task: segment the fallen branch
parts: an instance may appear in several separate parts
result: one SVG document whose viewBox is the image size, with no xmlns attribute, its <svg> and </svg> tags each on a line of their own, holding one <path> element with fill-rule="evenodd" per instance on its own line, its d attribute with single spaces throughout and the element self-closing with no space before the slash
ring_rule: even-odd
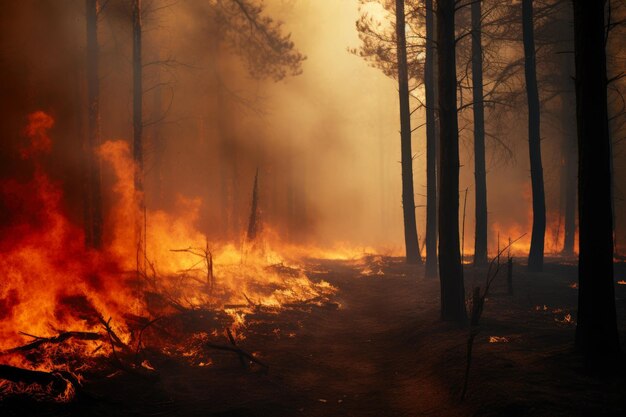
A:
<svg viewBox="0 0 626 417">
<path fill-rule="evenodd" d="M 265 373 L 269 370 L 269 366 L 255 357 L 255 356 L 248 352 L 240 348 L 236 343 L 230 329 L 227 329 L 227 334 L 231 345 L 227 345 L 217 344 L 210 342 L 206 343 L 205 346 L 213 349 L 232 352 L 237 354 L 243 367 L 246 369 L 248 368 L 248 364 L 246 360 L 250 362 L 255 363 L 265 369 Z"/>
<path fill-rule="evenodd" d="M 91 341 L 100 340 L 102 339 L 102 334 L 91 332 L 67 331 L 53 337 L 41 337 L 23 333 L 24 335 L 35 338 L 33 342 L 7 350 L 2 354 L 28 351 L 36 349 L 45 344 L 58 344 L 70 339 L 74 339 Z"/>
<path fill-rule="evenodd" d="M 149 379 L 155 379 L 159 376 L 157 372 L 141 366 L 126 365 L 118 356 L 115 347 L 117 345 L 121 345 L 127 354 L 132 354 L 132 350 L 127 345 L 123 343 L 115 333 L 110 326 L 111 317 L 107 322 L 100 316 L 100 320 L 107 332 L 112 351 L 112 365 L 118 369 L 127 373 Z"/>
</svg>

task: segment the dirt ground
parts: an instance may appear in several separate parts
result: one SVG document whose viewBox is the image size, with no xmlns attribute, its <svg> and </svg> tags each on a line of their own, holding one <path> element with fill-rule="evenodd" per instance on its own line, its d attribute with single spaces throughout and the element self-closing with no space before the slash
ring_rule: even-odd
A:
<svg viewBox="0 0 626 417">
<path fill-rule="evenodd" d="M 66 405 L 40 404 L 14 399 L 0 404 L 0 413 L 6 416 L 314 416 L 626 416 L 626 374 L 622 363 L 617 377 L 602 379 L 585 375 L 573 350 L 576 310 L 576 267 L 558 259 L 550 259 L 543 274 L 528 274 L 521 265 L 515 265 L 513 297 L 506 294 L 503 274 L 498 278 L 486 303 L 480 333 L 476 339 L 466 401 L 460 401 L 465 363 L 468 330 L 439 321 L 438 280 L 424 279 L 420 268 L 407 267 L 399 259 L 371 257 L 364 261 L 309 261 L 311 279 L 328 281 L 339 289 L 332 304 L 301 311 L 285 312 L 258 323 L 251 317 L 241 345 L 269 364 L 269 371 L 242 368 L 236 355 L 216 352 L 214 366 L 192 367 L 170 360 L 155 361 L 160 377 L 152 382 L 125 374 L 86 382 L 87 394 Z M 622 346 L 626 349 L 626 285 L 615 285 Z M 466 267 L 466 290 L 484 283 L 485 271 Z M 626 279 L 626 264 L 617 264 L 615 281 Z"/>
</svg>

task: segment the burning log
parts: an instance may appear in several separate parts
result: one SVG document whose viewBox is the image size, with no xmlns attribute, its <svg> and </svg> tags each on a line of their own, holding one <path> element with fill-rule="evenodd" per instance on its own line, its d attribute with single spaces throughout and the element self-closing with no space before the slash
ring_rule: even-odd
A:
<svg viewBox="0 0 626 417">
<path fill-rule="evenodd" d="M 74 392 L 79 392 L 81 387 L 77 378 L 69 372 L 63 371 L 57 371 L 49 372 L 30 370 L 8 365 L 0 365 L 0 380 L 6 380 L 18 384 L 22 383 L 28 385 L 38 385 L 45 389 L 53 396 L 65 400 L 70 399 Z"/>
</svg>

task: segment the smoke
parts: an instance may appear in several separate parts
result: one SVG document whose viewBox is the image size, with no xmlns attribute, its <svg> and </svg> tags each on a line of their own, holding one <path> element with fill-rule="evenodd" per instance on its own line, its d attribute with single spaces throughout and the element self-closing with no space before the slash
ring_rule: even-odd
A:
<svg viewBox="0 0 626 417">
<path fill-rule="evenodd" d="M 229 41 L 226 30 L 215 26 L 213 15 L 214 1 L 145 0 L 143 15 L 144 132 L 146 201 L 148 208 L 176 212 L 183 200 L 198 202 L 196 227 L 213 240 L 239 240 L 243 237 L 250 207 L 254 174 L 259 168 L 260 214 L 265 228 L 294 243 L 321 246 L 345 245 L 367 247 L 390 253 L 401 253 L 403 239 L 400 180 L 399 117 L 395 82 L 347 50 L 360 42 L 354 25 L 359 13 L 357 1 L 267 0 L 263 14 L 283 23 L 282 33 L 290 33 L 296 49 L 306 56 L 301 74 L 280 79 L 250 77 L 241 43 Z M 86 128 L 85 43 L 84 1 L 27 0 L 0 4 L 0 76 L 3 80 L 0 103 L 5 144 L 0 152 L 1 177 L 6 178 L 29 174 L 29 168 L 19 161 L 20 139 L 27 114 L 41 108 L 57 120 L 50 132 L 55 141 L 46 168 L 62 184 L 73 221 L 82 222 L 82 198 Z M 509 146 L 516 157 L 504 161 L 501 150 L 492 140 L 488 157 L 488 193 L 491 251 L 495 250 L 498 233 L 503 241 L 531 230 L 525 112 L 513 109 L 487 120 L 487 131 Z M 132 41 L 129 1 L 108 0 L 99 17 L 102 140 L 129 140 L 132 136 Z M 548 232 L 560 237 L 547 237 L 546 248 L 557 250 L 561 238 L 559 171 L 562 131 L 560 122 L 544 117 L 542 128 L 548 214 Z M 471 253 L 473 245 L 473 177 L 471 125 L 461 118 L 461 210 L 465 188 L 468 192 L 465 225 L 465 253 Z M 425 229 L 425 130 L 419 127 L 413 135 L 416 206 L 420 243 Z M 113 173 L 106 169 L 103 173 L 105 213 L 114 206 Z M 618 236 L 625 236 L 622 202 L 617 205 Z M 422 126 L 424 115 L 418 111 L 413 118 L 413 127 Z M 0 210 L 2 225 L 11 223 L 7 210 Z M 623 178 L 623 166 L 616 164 L 617 178 Z"/>
</svg>

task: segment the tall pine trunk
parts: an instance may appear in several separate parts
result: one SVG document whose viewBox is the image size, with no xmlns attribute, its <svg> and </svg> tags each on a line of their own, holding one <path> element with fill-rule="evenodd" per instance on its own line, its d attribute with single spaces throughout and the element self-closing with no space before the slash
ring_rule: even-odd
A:
<svg viewBox="0 0 626 417">
<path fill-rule="evenodd" d="M 101 143 L 100 131 L 99 84 L 99 77 L 98 62 L 99 58 L 98 27 L 97 22 L 99 10 L 99 0 L 86 0 L 87 63 L 86 67 L 88 111 L 88 145 L 86 151 L 88 171 L 86 203 L 85 234 L 87 247 L 102 248 L 102 234 L 103 222 L 102 205 L 100 160 L 95 154 Z"/>
<path fill-rule="evenodd" d="M 613 219 L 611 179 L 611 148 L 608 124 L 604 12 L 604 1 L 573 0 L 574 10 L 577 120 L 579 152 L 578 166 L 579 184 L 579 291 L 576 345 L 583 355 L 586 366 L 594 370 L 610 371 L 616 364 L 620 350 L 616 319 L 613 261 Z"/>
<path fill-rule="evenodd" d="M 487 265 L 487 260 L 488 241 L 487 206 L 486 166 L 485 159 L 485 137 L 483 87 L 482 38 L 481 34 L 482 28 L 482 14 L 480 1 L 473 1 L 471 7 L 472 37 L 472 80 L 473 102 L 474 144 L 475 168 L 475 242 L 474 265 Z"/>
<path fill-rule="evenodd" d="M 396 0 L 396 33 L 398 76 L 401 132 L 401 158 L 402 180 L 402 198 L 404 221 L 404 227 L 406 258 L 407 263 L 418 264 L 422 263 L 419 247 L 416 222 L 413 177 L 413 160 L 411 140 L 412 133 L 411 129 L 408 78 L 408 70 L 406 44 L 405 21 L 404 0 Z"/>
<path fill-rule="evenodd" d="M 540 108 L 536 74 L 536 60 L 533 19 L 533 0 L 522 0 L 522 29 L 523 33 L 525 80 L 528 105 L 528 134 L 532 195 L 532 204 L 533 220 L 530 253 L 528 259 L 528 266 L 531 271 L 541 271 L 543 266 L 546 220 L 545 198 L 541 152 L 540 125 Z"/>
<path fill-rule="evenodd" d="M 457 89 L 455 47 L 455 0 L 439 0 L 437 10 L 437 24 L 439 107 L 440 137 L 439 206 L 439 265 L 441 288 L 441 319 L 462 322 L 466 320 L 465 299 L 463 273 L 460 252 L 459 223 L 459 147 L 457 109 Z"/>
<path fill-rule="evenodd" d="M 435 48 L 434 41 L 434 19 L 433 0 L 425 0 L 426 16 L 426 49 L 424 69 L 424 76 L 426 111 L 426 153 L 427 175 L 427 197 L 426 220 L 426 259 L 425 272 L 427 277 L 437 277 L 437 180 L 436 163 L 437 153 L 436 122 L 435 109 L 436 105 L 434 71 Z"/>
</svg>

